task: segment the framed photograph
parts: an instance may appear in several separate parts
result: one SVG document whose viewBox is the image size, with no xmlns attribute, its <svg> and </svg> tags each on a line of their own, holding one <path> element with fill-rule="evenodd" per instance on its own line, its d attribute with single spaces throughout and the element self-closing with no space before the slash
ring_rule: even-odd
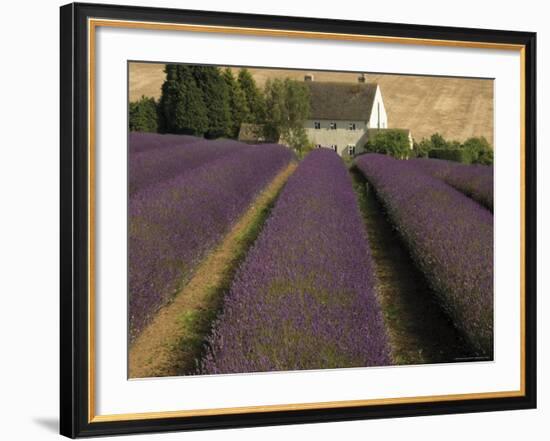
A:
<svg viewBox="0 0 550 441">
<path fill-rule="evenodd" d="M 88 4 L 61 6 L 61 434 L 69 437 L 252 426 L 534 408 L 536 404 L 536 37 L 535 33 Z"/>
</svg>

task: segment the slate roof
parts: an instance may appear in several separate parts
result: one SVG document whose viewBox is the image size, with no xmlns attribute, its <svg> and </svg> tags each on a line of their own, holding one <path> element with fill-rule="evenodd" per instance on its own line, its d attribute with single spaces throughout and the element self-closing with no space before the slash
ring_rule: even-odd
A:
<svg viewBox="0 0 550 441">
<path fill-rule="evenodd" d="M 377 87 L 377 83 L 356 83 L 334 82 L 325 82 L 305 81 L 310 91 L 310 119 L 354 120 L 363 121 L 369 120 L 375 97 Z"/>
</svg>

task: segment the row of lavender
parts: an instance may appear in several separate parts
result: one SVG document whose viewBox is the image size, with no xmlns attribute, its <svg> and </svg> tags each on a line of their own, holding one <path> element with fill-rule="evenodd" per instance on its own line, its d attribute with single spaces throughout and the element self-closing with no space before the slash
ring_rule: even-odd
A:
<svg viewBox="0 0 550 441">
<path fill-rule="evenodd" d="M 214 247 L 251 203 L 256 196 L 292 158 L 291 151 L 279 145 L 241 146 L 231 153 L 233 141 L 229 141 L 229 147 L 220 141 L 202 141 L 189 145 L 177 143 L 182 152 L 177 169 L 169 166 L 175 149 L 168 145 L 142 150 L 152 152 L 157 156 L 156 164 L 165 164 L 165 168 L 153 169 L 159 175 L 146 185 L 137 185 L 132 179 L 141 180 L 144 175 L 131 175 L 130 186 L 134 185 L 140 189 L 131 195 L 129 203 L 129 249 L 130 335 L 131 341 L 136 337 L 159 307 L 163 305 L 175 294 L 207 252 Z M 211 152 L 211 158 L 201 156 L 201 161 L 190 167 L 182 158 L 187 156 L 186 148 L 192 151 L 191 156 L 196 153 L 194 149 L 197 144 Z M 220 148 L 221 154 L 212 151 Z"/>
<path fill-rule="evenodd" d="M 480 164 L 468 165 L 450 161 L 435 159 L 422 159 L 418 158 L 408 161 L 422 171 L 442 180 L 472 198 L 492 211 L 494 206 L 493 197 L 494 191 L 493 166 L 479 165 Z"/>
<path fill-rule="evenodd" d="M 133 154 L 142 152 L 155 150 L 159 148 L 171 147 L 176 145 L 181 146 L 188 146 L 194 143 L 202 141 L 204 138 L 197 137 L 189 135 L 161 134 L 142 132 L 129 132 L 129 147 L 130 159 Z"/>
<path fill-rule="evenodd" d="M 350 177 L 343 163 L 335 153 L 327 150 L 317 150 L 310 153 L 287 183 L 259 237 L 239 269 L 224 303 L 223 312 L 215 324 L 208 342 L 209 349 L 202 361 L 201 372 L 206 374 L 386 365 L 390 363 L 388 341 L 381 311 L 374 292 L 375 276 L 367 236 Z"/>
<path fill-rule="evenodd" d="M 245 144 L 230 140 L 211 141 L 196 137 L 172 135 L 156 135 L 145 133 L 131 133 L 130 138 L 129 173 L 130 178 L 129 185 L 129 191 L 130 197 L 142 189 L 160 182 L 188 172 L 208 162 L 241 152 L 246 149 L 255 148 Z"/>
<path fill-rule="evenodd" d="M 419 267 L 423 271 L 436 293 L 441 304 L 453 321 L 479 353 L 486 356 L 492 356 L 493 334 L 493 215 L 471 199 L 441 180 L 422 172 L 407 161 L 400 161 L 384 155 L 368 154 L 357 159 L 357 165 L 375 189 L 378 196 L 383 203 L 393 224 L 400 232 Z"/>
</svg>

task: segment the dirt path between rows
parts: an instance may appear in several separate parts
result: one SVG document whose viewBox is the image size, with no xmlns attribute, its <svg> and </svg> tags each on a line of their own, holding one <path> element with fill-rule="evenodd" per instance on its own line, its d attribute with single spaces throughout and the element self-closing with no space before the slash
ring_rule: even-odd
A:
<svg viewBox="0 0 550 441">
<path fill-rule="evenodd" d="M 421 272 L 417 269 L 399 235 L 386 218 L 384 208 L 378 200 L 372 188 L 358 170 L 351 168 L 351 172 L 367 228 L 370 246 L 375 266 L 375 270 L 378 281 L 377 292 L 384 316 L 385 323 L 389 334 L 393 363 L 398 365 L 453 362 L 474 360 L 475 353 L 469 347 L 435 300 L 435 296 Z"/>
<path fill-rule="evenodd" d="M 297 165 L 292 163 L 279 173 L 254 202 L 214 251 L 200 264 L 192 278 L 170 303 L 161 309 L 150 324 L 144 330 L 130 348 L 128 360 L 128 378 L 140 378 L 183 375 L 194 371 L 203 346 L 204 340 L 209 333 L 211 324 L 222 304 L 223 296 L 229 287 L 236 268 L 257 236 L 277 196 Z"/>
</svg>

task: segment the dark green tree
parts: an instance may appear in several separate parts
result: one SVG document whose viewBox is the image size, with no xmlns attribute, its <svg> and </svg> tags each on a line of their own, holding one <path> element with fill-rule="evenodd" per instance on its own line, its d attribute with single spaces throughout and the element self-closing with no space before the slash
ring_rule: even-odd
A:
<svg viewBox="0 0 550 441">
<path fill-rule="evenodd" d="M 437 133 L 434 133 L 430 138 L 431 149 L 445 149 L 449 148 L 448 142 L 447 142 L 441 134 Z"/>
<path fill-rule="evenodd" d="M 208 128 L 205 134 L 206 138 L 214 138 L 230 136 L 232 126 L 228 88 L 219 68 L 212 66 L 192 66 L 191 69 L 196 82 L 202 93 L 203 100 L 207 110 L 208 124 Z"/>
<path fill-rule="evenodd" d="M 399 159 L 405 159 L 409 157 L 411 153 L 409 139 L 407 134 L 404 130 L 389 129 L 381 130 L 376 133 L 373 138 L 367 141 L 366 150 L 370 152 L 386 154 Z"/>
<path fill-rule="evenodd" d="M 130 103 L 129 108 L 129 127 L 130 131 L 153 132 L 157 132 L 158 128 L 158 119 L 157 104 L 154 98 L 149 98 L 142 96 L 140 100 Z"/>
<path fill-rule="evenodd" d="M 464 142 L 463 147 L 469 154 L 471 158 L 472 163 L 477 163 L 484 164 L 488 165 L 493 163 L 493 151 L 489 143 L 486 138 L 482 137 L 471 137 Z"/>
<path fill-rule="evenodd" d="M 308 146 L 308 140 L 305 132 L 304 125 L 305 120 L 309 117 L 310 109 L 310 101 L 309 90 L 304 83 L 286 78 L 280 79 L 268 80 L 265 86 L 265 103 L 266 109 L 263 130 L 266 139 L 280 140 L 300 153 Z"/>
<path fill-rule="evenodd" d="M 494 153 L 492 149 L 480 153 L 476 161 L 476 163 L 486 165 L 493 165 L 494 161 Z"/>
<path fill-rule="evenodd" d="M 169 65 L 165 67 L 166 79 L 163 84 L 161 98 L 159 104 L 159 112 L 162 132 L 188 134 L 197 136 L 201 136 L 207 131 L 208 127 L 207 109 L 203 100 L 201 91 L 198 87 L 190 67 L 183 65 Z"/>
<path fill-rule="evenodd" d="M 418 143 L 414 143 L 413 150 L 416 156 L 421 157 L 428 157 L 430 151 L 435 150 L 444 150 L 454 148 L 460 148 L 460 144 L 455 141 L 448 142 L 442 135 L 438 133 L 434 133 L 428 138 L 424 138 Z"/>
<path fill-rule="evenodd" d="M 240 86 L 240 84 L 233 75 L 231 69 L 227 68 L 223 72 L 223 77 L 225 81 L 228 92 L 231 118 L 230 136 L 234 138 L 238 137 L 240 129 L 242 123 L 249 121 L 250 117 L 246 96 Z"/>
<path fill-rule="evenodd" d="M 414 141 L 413 148 L 413 153 L 415 157 L 423 158 L 427 158 L 431 149 L 431 144 L 428 140 L 424 139 L 419 142 Z"/>
<path fill-rule="evenodd" d="M 161 88 L 161 95 L 158 106 L 158 116 L 159 132 L 164 133 L 170 133 L 172 125 L 172 121 L 173 109 L 175 105 L 178 85 L 177 81 L 178 77 L 177 72 L 177 65 L 167 64 L 164 69 L 165 75 L 165 80 Z"/>
<path fill-rule="evenodd" d="M 265 112 L 266 112 L 264 99 L 261 92 L 258 88 L 254 79 L 247 69 L 244 68 L 239 71 L 238 78 L 238 82 L 246 98 L 247 105 L 249 112 L 247 123 L 261 124 L 265 117 Z"/>
<path fill-rule="evenodd" d="M 487 140 L 483 137 L 474 137 L 467 139 L 464 143 L 454 140 L 450 141 L 443 138 L 440 134 L 437 133 L 432 135 L 429 139 L 423 139 L 419 144 L 415 144 L 415 150 L 416 156 L 424 157 L 428 156 L 434 158 L 459 162 L 467 164 L 476 163 L 488 165 L 493 164 L 493 151 L 491 146 Z"/>
</svg>

